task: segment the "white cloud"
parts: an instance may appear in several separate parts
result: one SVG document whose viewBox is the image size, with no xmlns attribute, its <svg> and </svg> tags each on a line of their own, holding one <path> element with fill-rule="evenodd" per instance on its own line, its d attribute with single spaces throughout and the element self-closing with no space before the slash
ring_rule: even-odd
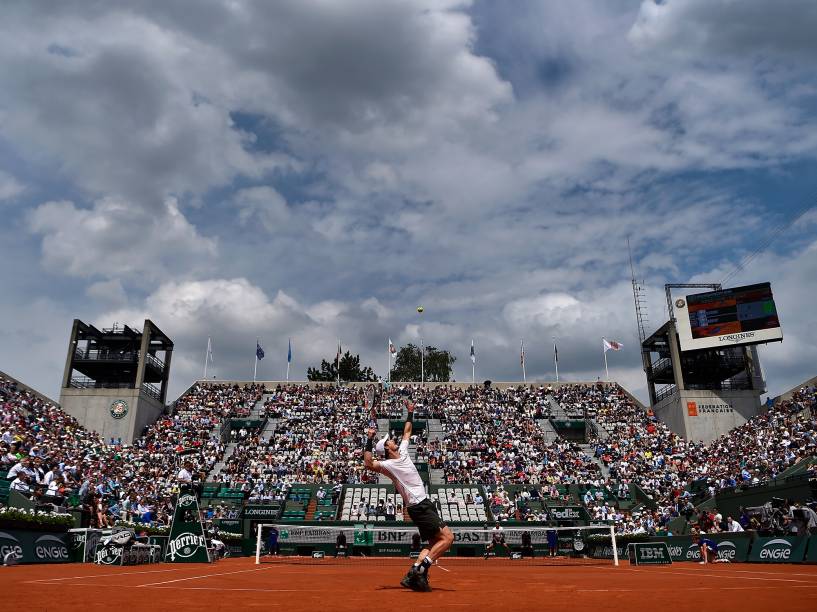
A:
<svg viewBox="0 0 817 612">
<path fill-rule="evenodd" d="M 18 176 L 54 175 L 57 182 L 13 187 L 15 204 L 34 192 L 41 202 L 25 218 L 40 247 L 44 275 L 85 279 L 89 287 L 67 288 L 60 281 L 20 290 L 19 305 L 49 294 L 89 303 L 81 315 L 109 325 L 113 317 L 152 318 L 178 341 L 173 377 L 181 387 L 198 374 L 207 335 L 215 337 L 218 371 L 231 376 L 248 375 L 256 335 L 271 344 L 261 370 L 280 377 L 286 337 L 292 336 L 298 373 L 332 353 L 337 338 L 372 364 L 382 363 L 384 339 L 426 341 L 465 356 L 472 337 L 477 341 L 478 371 L 493 379 L 518 377 L 518 338 L 527 338 L 531 378 L 552 376 L 551 335 L 558 335 L 564 376 L 595 379 L 601 368 L 600 335 L 612 336 L 626 344 L 612 371 L 637 383 L 639 369 L 624 239 L 632 235 L 637 262 L 658 299 L 651 301 L 654 324 L 662 317 L 661 285 L 736 259 L 774 219 L 775 206 L 752 181 L 794 161 L 791 194 L 807 185 L 817 149 L 814 121 L 814 68 L 800 59 L 813 43 L 802 36 L 813 24 L 804 4 L 688 0 L 638 6 L 622 2 L 524 3 L 511 12 L 454 0 L 240 3 L 213 0 L 193 3 L 71 3 L 8 9 L 0 26 L 0 151 L 31 167 Z M 784 342 L 786 368 L 808 354 L 807 342 Z M 809 312 L 787 308 L 784 324 L 801 326 Z M 790 246 L 797 249 L 810 229 L 804 217 Z M 414 308 L 420 303 L 427 308 L 421 328 Z M 23 256 L 0 243 L 0 257 Z M 803 17 L 797 27 L 788 27 L 798 9 Z M 802 285 L 813 292 L 814 281 L 803 275 Z M 19 343 L 0 356 L 19 354 Z M 777 261 L 784 268 L 796 255 Z"/>
<path fill-rule="evenodd" d="M 13 199 L 23 193 L 25 189 L 24 185 L 7 172 L 0 170 L 0 202 Z"/>
<path fill-rule="evenodd" d="M 239 211 L 239 218 L 242 223 L 258 220 L 270 233 L 274 233 L 292 220 L 285 200 L 273 187 L 263 186 L 238 190 L 233 199 L 235 205 Z"/>
<path fill-rule="evenodd" d="M 170 274 L 185 274 L 186 270 L 197 267 L 199 259 L 209 260 L 217 254 L 216 240 L 200 235 L 180 212 L 174 199 L 167 199 L 161 211 L 146 210 L 121 199 L 105 198 L 95 202 L 91 209 L 80 208 L 70 201 L 52 201 L 39 205 L 29 214 L 29 228 L 34 234 L 42 237 L 43 263 L 47 268 L 73 276 L 87 278 L 105 277 L 109 279 L 122 278 L 140 284 L 165 278 Z"/>
<path fill-rule="evenodd" d="M 766 0 L 667 0 L 660 2 L 653 0 L 643 0 L 637 19 L 629 34 L 630 40 L 639 45 L 669 49 L 682 53 L 701 55 L 726 52 L 754 57 L 764 53 L 799 53 L 813 54 L 817 49 L 817 40 L 813 34 L 817 29 L 817 5 L 810 0 L 791 0 L 771 4 Z"/>
</svg>

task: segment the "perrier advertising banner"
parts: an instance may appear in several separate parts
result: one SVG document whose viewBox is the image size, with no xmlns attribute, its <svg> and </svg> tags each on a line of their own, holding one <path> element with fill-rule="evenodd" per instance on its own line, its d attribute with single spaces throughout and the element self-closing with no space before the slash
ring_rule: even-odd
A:
<svg viewBox="0 0 817 612">
<path fill-rule="evenodd" d="M 190 490 L 182 490 L 178 495 L 173 517 L 170 533 L 165 550 L 165 561 L 175 563 L 206 563 L 210 561 L 207 550 L 203 527 L 201 522 L 198 502 L 195 494 Z"/>
</svg>

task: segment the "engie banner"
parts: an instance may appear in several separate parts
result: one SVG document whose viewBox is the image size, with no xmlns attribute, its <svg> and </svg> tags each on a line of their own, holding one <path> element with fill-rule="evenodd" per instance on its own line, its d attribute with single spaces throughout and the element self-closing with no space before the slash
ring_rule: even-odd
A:
<svg viewBox="0 0 817 612">
<path fill-rule="evenodd" d="M 754 540 L 749 561 L 755 562 L 778 563 L 783 563 L 800 562 L 804 560 L 808 537 L 759 537 Z"/>
<path fill-rule="evenodd" d="M 706 534 L 706 537 L 716 542 L 718 546 L 718 557 L 732 562 L 745 562 L 748 557 L 752 535 L 748 533 L 722 533 L 720 534 Z M 701 561 L 700 545 L 693 542 L 691 536 L 672 536 L 663 538 L 667 543 L 673 562 L 686 561 Z"/>
<path fill-rule="evenodd" d="M 61 532 L 49 532 L 14 530 L 0 530 L 0 560 L 8 553 L 13 553 L 20 563 L 64 563 L 70 561 L 69 544 L 68 534 Z"/>
</svg>

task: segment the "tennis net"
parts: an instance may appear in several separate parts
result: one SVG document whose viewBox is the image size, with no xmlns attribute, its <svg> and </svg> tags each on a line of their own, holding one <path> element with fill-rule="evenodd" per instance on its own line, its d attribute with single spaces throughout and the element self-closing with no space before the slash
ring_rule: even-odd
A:
<svg viewBox="0 0 817 612">
<path fill-rule="evenodd" d="M 492 529 L 462 526 L 450 526 L 455 538 L 451 549 L 438 561 L 443 563 L 496 562 L 533 563 L 539 565 L 604 564 L 618 565 L 618 551 L 614 528 L 608 525 L 575 527 L 521 526 L 503 527 L 499 535 Z M 397 560 L 401 563 L 416 556 L 424 546 L 416 528 L 410 525 L 392 527 L 372 524 L 360 524 L 351 526 L 279 524 L 257 524 L 256 529 L 256 563 L 358 563 L 362 562 L 387 563 L 391 560 Z"/>
</svg>

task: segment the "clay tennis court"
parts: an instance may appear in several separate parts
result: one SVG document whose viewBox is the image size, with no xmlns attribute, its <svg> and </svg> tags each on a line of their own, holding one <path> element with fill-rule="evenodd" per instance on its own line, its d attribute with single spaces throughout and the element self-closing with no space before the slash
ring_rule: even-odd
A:
<svg viewBox="0 0 817 612">
<path fill-rule="evenodd" d="M 624 609 L 635 611 L 672 610 L 766 612 L 773 610 L 817 610 L 817 566 L 801 565 L 716 564 L 703 567 L 696 564 L 644 567 L 602 565 L 541 567 L 490 560 L 483 564 L 450 560 L 445 569 L 433 568 L 431 575 L 432 593 L 406 591 L 398 585 L 407 563 L 351 560 L 347 563 L 301 565 L 282 563 L 255 565 L 253 558 L 235 558 L 212 564 L 171 565 L 167 564 L 120 567 L 73 564 L 0 567 L 0 609 L 72 611 L 87 610 L 165 610 L 198 609 L 210 611 L 243 609 L 336 610 L 495 609 L 518 609 L 530 606 L 572 610 Z"/>
</svg>

